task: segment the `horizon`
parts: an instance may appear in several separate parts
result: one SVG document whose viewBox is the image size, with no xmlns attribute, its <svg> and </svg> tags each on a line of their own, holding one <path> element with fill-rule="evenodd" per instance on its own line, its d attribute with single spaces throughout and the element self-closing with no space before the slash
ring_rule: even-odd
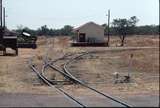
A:
<svg viewBox="0 0 160 108">
<path fill-rule="evenodd" d="M 58 30 L 64 28 L 64 26 L 70 26 L 73 27 L 73 29 L 85 24 L 85 23 L 75 27 L 71 25 L 65 25 L 62 27 L 61 28 L 52 28 L 52 27 L 49 27 L 46 25 L 48 29 Z M 45 25 L 43 25 L 37 28 L 30 28 L 26 26 L 23 26 L 23 25 L 19 25 L 22 26 L 22 28 L 28 28 L 32 30 L 38 30 L 40 27 L 45 26 Z M 150 25 L 136 25 L 136 27 L 141 27 L 141 26 L 159 26 L 159 24 L 156 25 L 156 24 L 150 24 Z M 14 28 L 10 30 L 15 30 L 18 29 L 18 27 L 17 28 Z M 101 24 L 100 26 L 102 26 Z M 112 26 L 110 27 L 111 28 Z M 7 29 L 8 29 L 8 26 Z M 87 22 L 86 22 L 87 23 Z M 10 29 L 10 28 L 9 29 Z"/>
<path fill-rule="evenodd" d="M 7 28 L 12 29 L 17 29 L 17 25 L 18 26 L 22 25 L 23 27 L 27 27 L 35 30 L 39 28 L 44 25 L 47 25 L 48 28 L 58 29 L 62 28 L 66 25 L 70 25 L 74 27 L 77 27 L 81 25 L 90 21 L 92 21 L 100 25 L 108 23 L 107 22 L 107 17 L 106 15 L 109 8 L 111 11 L 111 23 L 114 19 L 121 18 L 125 18 L 127 19 L 133 16 L 135 16 L 140 20 L 137 25 L 137 26 L 150 25 L 159 25 L 159 1 L 153 0 L 136 0 L 132 1 L 124 0 L 119 1 L 115 0 L 100 0 L 93 0 L 76 0 L 78 1 L 72 0 L 67 0 L 67 2 L 63 0 L 44 0 L 46 1 L 38 0 L 33 0 L 35 1 L 29 0 L 19 0 L 5 1 L 3 0 L 4 4 L 6 8 L 6 22 Z M 23 8 L 27 6 L 29 7 L 27 8 Z"/>
</svg>

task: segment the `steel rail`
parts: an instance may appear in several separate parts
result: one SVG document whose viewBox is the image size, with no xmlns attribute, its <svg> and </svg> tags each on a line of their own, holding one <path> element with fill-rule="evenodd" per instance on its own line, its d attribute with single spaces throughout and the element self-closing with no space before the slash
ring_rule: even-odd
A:
<svg viewBox="0 0 160 108">
<path fill-rule="evenodd" d="M 132 105 L 129 105 L 129 104 L 125 102 L 120 100 L 121 99 L 116 99 L 115 97 L 108 95 L 110 94 L 105 94 L 99 91 L 94 88 L 87 85 L 83 82 L 72 75 L 67 68 L 67 64 L 68 65 L 72 63 L 79 58 L 85 55 L 88 55 L 89 53 L 93 53 L 93 51 L 91 52 L 87 52 L 81 55 L 76 57 L 73 59 L 72 59 L 65 64 L 64 67 L 63 66 L 65 72 L 67 73 L 75 80 L 80 84 L 98 93 L 98 94 L 102 94 L 101 95 L 110 99 L 118 103 L 120 103 L 120 104 L 125 106 L 126 107 L 132 107 Z"/>
<path fill-rule="evenodd" d="M 63 93 L 66 98 L 75 102 L 82 107 L 87 107 L 78 101 L 73 97 L 66 92 L 62 89 L 56 87 L 47 79 L 37 70 L 33 64 L 29 61 L 29 66 L 32 70 L 33 71 L 34 71 L 41 80 L 46 84 L 52 88 L 56 89 L 54 88 L 56 88 L 57 91 L 61 93 Z M 45 67 L 45 66 L 44 65 L 44 67 Z"/>
<path fill-rule="evenodd" d="M 75 77 L 68 71 L 67 66 L 68 65 L 71 63 L 72 63 L 79 58 L 85 55 L 89 55 L 88 54 L 96 51 L 92 51 L 90 52 L 82 53 L 81 55 L 77 56 L 74 58 L 73 58 L 67 62 L 65 63 L 64 68 L 63 66 L 64 71 L 62 71 L 56 67 L 55 66 L 57 65 L 52 66 L 54 65 L 50 65 L 54 63 L 53 62 L 51 63 L 46 64 L 46 67 L 48 64 L 48 66 L 64 75 L 64 76 L 68 78 L 72 81 L 78 83 L 87 88 L 94 91 L 95 92 L 102 95 L 103 96 L 108 98 L 126 107 L 132 107 L 132 105 L 130 105 L 124 102 L 120 101 L 120 100 L 113 97 L 107 94 L 105 94 L 99 91 L 94 88 L 87 85 L 83 82 Z"/>
<path fill-rule="evenodd" d="M 81 85 L 90 89 L 108 98 L 121 104 L 126 107 L 131 107 L 133 106 L 129 105 L 126 103 L 114 98 L 111 96 L 105 94 L 101 92 L 100 92 L 97 90 L 87 85 L 83 82 L 79 80 L 75 79 L 74 80 L 74 76 L 69 76 L 72 74 L 66 74 L 69 72 L 65 73 L 57 68 L 49 64 L 49 66 L 53 69 L 58 71 L 66 76 L 70 79 L 71 79 L 71 81 L 81 84 Z"/>
<path fill-rule="evenodd" d="M 66 92 L 65 91 L 65 90 L 55 87 L 55 88 L 59 89 L 66 94 L 66 95 L 79 104 L 84 107 L 88 107 L 77 100 L 72 96 L 70 95 Z M 45 70 L 47 66 L 48 65 L 44 65 L 42 69 L 41 76 L 43 76 L 48 82 L 52 83 L 52 80 L 49 80 L 44 74 Z"/>
</svg>

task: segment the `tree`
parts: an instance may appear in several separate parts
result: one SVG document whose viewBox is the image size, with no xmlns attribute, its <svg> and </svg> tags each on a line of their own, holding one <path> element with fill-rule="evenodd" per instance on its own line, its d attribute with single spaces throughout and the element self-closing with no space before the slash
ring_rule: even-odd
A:
<svg viewBox="0 0 160 108">
<path fill-rule="evenodd" d="M 119 36 L 121 40 L 121 46 L 124 46 L 124 42 L 127 35 L 130 34 L 130 35 L 134 33 L 136 24 L 139 20 L 138 20 L 136 16 L 131 17 L 129 20 L 125 19 L 114 19 L 112 25 L 113 23 L 114 28 Z"/>
<path fill-rule="evenodd" d="M 159 26 L 157 25 L 146 25 L 144 26 L 140 26 L 136 27 L 136 34 L 139 35 L 158 35 L 159 33 Z"/>
<path fill-rule="evenodd" d="M 104 29 L 104 35 L 107 35 L 108 31 L 108 29 L 107 24 L 103 24 L 101 25 Z"/>
<path fill-rule="evenodd" d="M 73 29 L 73 27 L 69 25 L 65 25 L 61 30 L 61 34 L 64 35 L 68 35 L 66 36 L 71 35 L 74 33 L 72 33 Z"/>
<path fill-rule="evenodd" d="M 126 34 L 127 30 L 126 30 L 128 26 L 128 24 L 127 19 L 114 19 L 113 24 L 115 29 L 119 36 L 121 40 L 121 46 L 124 46 L 124 40 L 126 36 L 127 32 Z"/>
<path fill-rule="evenodd" d="M 48 27 L 46 26 L 48 25 L 43 25 L 45 26 L 42 26 L 37 30 L 37 34 L 41 36 L 42 35 L 49 35 L 49 31 L 50 31 Z"/>
</svg>

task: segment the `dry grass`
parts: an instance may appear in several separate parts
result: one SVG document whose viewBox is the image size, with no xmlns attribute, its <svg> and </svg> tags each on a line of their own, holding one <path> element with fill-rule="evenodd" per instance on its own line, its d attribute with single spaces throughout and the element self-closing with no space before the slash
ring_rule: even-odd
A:
<svg viewBox="0 0 160 108">
<path fill-rule="evenodd" d="M 122 93 L 127 94 L 126 91 L 138 93 L 138 88 L 140 93 L 142 91 L 149 92 L 158 91 L 158 85 L 157 78 L 149 78 L 146 76 L 158 75 L 159 69 L 159 50 L 154 50 L 147 51 L 149 50 L 128 51 L 118 52 L 112 51 L 114 52 L 108 52 L 100 54 L 95 54 L 96 57 L 93 59 L 87 59 L 84 61 L 78 61 L 74 64 L 72 69 L 75 70 L 77 76 L 87 82 L 106 82 L 103 84 L 93 84 L 96 88 L 104 90 L 108 92 L 112 91 L 113 93 L 118 94 Z M 33 84 L 38 82 L 35 74 L 31 72 L 27 64 L 29 58 L 33 56 L 33 62 L 40 70 L 42 65 L 42 61 L 44 58 L 45 53 L 46 55 L 47 49 L 46 51 L 47 45 L 46 46 L 47 39 L 44 37 L 39 37 L 37 43 L 38 47 L 36 50 L 28 49 L 19 49 L 19 57 L 13 57 L 5 56 L 7 57 L 0 56 L 0 93 L 6 93 L 4 92 L 13 93 L 27 93 L 54 94 L 52 90 L 43 85 L 38 86 Z M 75 48 L 77 47 L 70 47 L 69 38 L 65 37 L 61 37 L 57 38 L 50 38 L 50 40 L 48 51 L 48 56 L 51 60 L 62 56 L 67 53 L 74 53 L 79 52 L 99 49 L 100 50 L 105 50 L 105 47 L 95 48 L 87 47 L 85 48 L 81 47 Z M 129 70 L 128 65 L 129 53 L 134 53 L 133 65 L 135 74 L 133 74 L 133 77 L 136 78 L 136 83 L 126 85 L 122 84 L 116 85 L 107 83 L 113 81 L 112 73 L 116 71 L 121 71 L 121 72 Z M 126 46 L 146 46 L 157 47 L 159 42 L 158 37 L 151 36 L 145 37 L 138 37 L 137 36 L 133 37 L 127 38 Z M 73 90 L 75 93 L 79 93 L 83 94 L 84 89 L 80 87 Z M 111 46 L 114 46 L 118 40 L 118 38 L 112 38 Z M 49 69 L 47 72 L 50 73 L 51 78 L 54 78 L 55 76 Z M 77 68 L 76 66 L 80 66 Z M 56 75 L 57 78 L 57 73 Z M 85 92 L 88 93 L 90 92 Z"/>
<path fill-rule="evenodd" d="M 137 47 L 141 47 L 139 46 L 144 47 L 144 46 L 147 47 L 145 46 L 154 47 L 158 47 L 159 45 L 159 36 L 155 35 L 157 36 L 146 36 L 140 35 L 138 36 L 126 37 L 125 44 L 125 46 Z M 111 43 L 110 41 L 111 46 L 116 46 L 120 45 L 121 42 L 118 36 L 114 36 L 112 37 L 111 38 Z M 107 38 L 106 39 L 107 41 Z"/>
<path fill-rule="evenodd" d="M 117 52 L 108 51 L 101 53 L 93 54 L 93 56 L 98 56 L 98 58 L 94 59 L 84 59 L 80 61 L 78 61 L 74 63 L 70 66 L 72 73 L 80 79 L 84 81 L 85 81 L 93 86 L 98 89 L 105 92 L 109 92 L 111 91 L 116 94 L 118 93 L 124 96 L 127 94 L 148 93 L 158 93 L 159 91 L 159 50 L 157 49 L 143 49 L 143 50 L 123 51 L 115 51 Z M 131 71 L 131 76 L 132 82 L 130 83 L 114 84 L 114 80 L 113 73 L 115 72 L 119 72 L 121 76 L 122 75 L 127 75 L 129 71 L 130 73 Z M 129 66 L 130 56 L 131 52 L 134 56 L 132 60 L 132 62 L 131 69 Z"/>
</svg>

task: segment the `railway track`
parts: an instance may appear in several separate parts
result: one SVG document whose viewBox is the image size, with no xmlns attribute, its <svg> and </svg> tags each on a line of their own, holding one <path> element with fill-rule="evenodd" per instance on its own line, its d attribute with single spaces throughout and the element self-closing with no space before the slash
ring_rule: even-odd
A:
<svg viewBox="0 0 160 108">
<path fill-rule="evenodd" d="M 43 75 L 42 76 L 42 72 L 41 72 L 36 68 L 34 64 L 32 64 L 32 60 L 29 60 L 29 66 L 32 70 L 32 71 L 36 73 L 39 78 L 40 79 L 46 84 L 52 88 L 52 89 L 56 89 L 59 93 L 63 93 L 63 95 L 64 95 L 66 99 L 68 99 L 73 102 L 77 104 L 78 106 L 83 107 L 87 107 L 81 103 L 74 98 L 74 97 L 70 95 L 64 90 L 60 88 L 57 88 L 53 83 L 53 82 L 48 79 Z"/>
<path fill-rule="evenodd" d="M 78 53 L 78 57 L 77 54 L 73 54 L 65 55 L 63 57 L 50 61 L 49 62 L 46 58 L 46 60 L 41 71 L 40 71 L 36 68 L 34 64 L 32 64 L 32 60 L 29 61 L 29 65 L 30 67 L 37 75 L 43 82 L 52 88 L 57 90 L 58 92 L 63 93 L 66 98 L 72 101 L 78 105 L 78 106 L 83 107 L 88 107 L 88 106 L 84 104 L 77 99 L 73 96 L 66 92 L 67 91 L 61 88 L 59 88 L 55 86 L 56 82 L 56 81 L 51 80 L 46 77 L 44 73 L 45 73 L 46 68 L 49 67 L 54 70 L 60 73 L 61 74 L 67 79 L 73 83 L 79 84 L 84 87 L 88 88 L 89 90 L 93 91 L 98 94 L 104 96 L 104 97 L 113 101 L 120 104 L 120 106 L 127 107 L 132 107 L 132 105 L 130 105 L 122 101 L 111 96 L 107 94 L 105 94 L 99 91 L 94 88 L 89 86 L 82 81 L 73 76 L 67 68 L 68 68 L 68 65 L 72 63 L 78 59 L 93 52 L 81 52 L 83 53 Z M 61 67 L 54 64 L 60 60 L 62 60 L 67 59 L 68 61 L 64 63 L 63 68 L 60 69 L 60 68 Z M 68 58 L 67 57 L 71 57 L 73 58 Z"/>
<path fill-rule="evenodd" d="M 65 98 L 77 104 L 78 106 L 83 107 L 89 107 L 86 105 L 82 103 L 84 102 L 81 102 L 72 95 L 71 95 L 65 90 L 54 85 L 58 82 L 57 81 L 47 78 L 44 73 L 46 72 L 46 68 L 50 67 L 50 68 L 59 73 L 69 81 L 73 83 L 78 84 L 98 94 L 114 102 L 119 104 L 119 106 L 124 107 L 132 107 L 132 105 L 130 105 L 122 101 L 111 96 L 107 94 L 105 94 L 99 91 L 94 88 L 89 86 L 82 81 L 73 76 L 68 69 L 68 65 L 74 62 L 82 57 L 91 53 L 95 53 L 96 51 L 85 52 L 77 53 L 68 54 L 56 59 L 52 60 L 49 61 L 47 57 L 48 53 L 49 50 L 48 50 L 43 61 L 43 66 L 41 71 L 40 72 L 32 62 L 32 59 L 29 60 L 29 66 L 32 70 L 33 71 L 37 74 L 38 78 L 40 79 L 46 84 L 55 90 L 56 89 L 57 91 L 65 96 Z M 60 61 L 67 60 L 67 63 L 66 61 L 60 66 L 56 65 L 56 63 Z"/>
<path fill-rule="evenodd" d="M 65 58 L 63 57 L 58 59 L 54 61 L 46 63 L 46 64 L 43 68 L 42 73 L 44 76 L 45 68 L 49 66 L 50 67 L 54 70 L 55 70 L 60 73 L 65 77 L 67 78 L 74 83 L 77 83 L 83 86 L 84 87 L 88 88 L 89 90 L 93 91 L 98 94 L 117 103 L 119 103 L 121 106 L 126 107 L 132 107 L 132 106 L 122 101 L 120 101 L 120 100 L 113 97 L 107 94 L 105 94 L 99 91 L 94 88 L 89 86 L 82 81 L 78 79 L 71 74 L 67 68 L 67 64 L 68 65 L 72 63 L 78 59 L 82 57 L 91 53 L 94 53 L 92 52 L 82 52 L 84 53 L 80 53 L 78 54 L 80 55 L 76 56 L 73 54 L 69 56 L 73 56 L 73 55 L 76 57 L 70 58 L 65 64 L 64 62 L 63 68 L 60 69 L 60 66 L 58 66 L 55 64 L 58 60 L 62 60 Z"/>
</svg>

